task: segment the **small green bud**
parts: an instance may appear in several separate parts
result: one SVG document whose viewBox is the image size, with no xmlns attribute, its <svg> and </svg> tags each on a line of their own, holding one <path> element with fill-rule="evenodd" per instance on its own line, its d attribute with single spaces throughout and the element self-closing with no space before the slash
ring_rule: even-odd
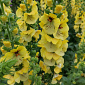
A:
<svg viewBox="0 0 85 85">
<path fill-rule="evenodd" d="M 71 83 L 76 84 L 76 82 L 74 81 Z"/>
<path fill-rule="evenodd" d="M 33 57 L 32 56 L 31 61 L 35 61 L 35 58 Z"/>
<path fill-rule="evenodd" d="M 34 69 L 33 74 L 36 75 L 37 73 L 36 69 L 35 71 Z"/>
<path fill-rule="evenodd" d="M 36 50 L 32 50 L 32 53 L 35 54 L 36 54 Z"/>
<path fill-rule="evenodd" d="M 33 67 L 34 66 L 32 62 L 30 62 L 30 66 Z"/>
<path fill-rule="evenodd" d="M 38 62 L 38 58 L 35 58 L 35 62 L 37 63 Z"/>
</svg>

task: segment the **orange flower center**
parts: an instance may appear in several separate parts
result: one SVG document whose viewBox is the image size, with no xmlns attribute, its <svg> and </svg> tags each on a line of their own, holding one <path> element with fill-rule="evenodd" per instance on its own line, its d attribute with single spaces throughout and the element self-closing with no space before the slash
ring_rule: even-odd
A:
<svg viewBox="0 0 85 85">
<path fill-rule="evenodd" d="M 62 28 L 60 23 L 58 30 L 59 29 L 62 29 L 63 27 Z"/>
<path fill-rule="evenodd" d="M 53 18 L 49 17 L 48 21 L 51 22 L 52 22 Z"/>
<path fill-rule="evenodd" d="M 18 52 L 15 52 L 16 57 L 21 54 L 17 53 L 20 51 L 16 51 Z"/>
</svg>

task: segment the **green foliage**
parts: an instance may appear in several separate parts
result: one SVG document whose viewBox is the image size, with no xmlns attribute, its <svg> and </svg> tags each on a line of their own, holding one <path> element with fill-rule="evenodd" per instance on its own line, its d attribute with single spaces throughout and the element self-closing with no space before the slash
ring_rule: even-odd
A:
<svg viewBox="0 0 85 85">
<path fill-rule="evenodd" d="M 4 59 L 4 61 L 0 63 L 0 80 L 4 79 L 2 77 L 7 74 L 10 74 L 11 71 L 10 70 L 12 66 L 14 66 L 17 61 L 16 59 L 12 59 L 10 60 L 5 61 Z"/>
<path fill-rule="evenodd" d="M 39 73 L 40 69 L 38 62 L 38 58 L 37 57 L 33 58 L 35 57 L 32 57 L 30 63 L 30 70 L 33 70 L 32 75 L 29 75 L 29 79 L 33 81 L 32 82 L 31 85 L 34 85 L 32 84 L 37 85 L 41 85 L 41 76 L 36 75 Z"/>
<path fill-rule="evenodd" d="M 7 6 L 10 4 L 8 3 L 12 0 L 1 0 L 1 2 L 5 4 Z"/>
</svg>

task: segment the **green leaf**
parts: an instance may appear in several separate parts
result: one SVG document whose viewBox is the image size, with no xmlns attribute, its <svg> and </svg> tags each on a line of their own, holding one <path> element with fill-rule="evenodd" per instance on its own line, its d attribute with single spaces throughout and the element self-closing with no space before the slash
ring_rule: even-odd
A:
<svg viewBox="0 0 85 85">
<path fill-rule="evenodd" d="M 84 77 L 80 77 L 78 81 L 77 82 L 82 84 L 80 85 L 85 84 L 85 78 Z"/>
<path fill-rule="evenodd" d="M 57 17 L 60 18 L 63 13 L 59 13 L 58 15 L 57 13 Z"/>
<path fill-rule="evenodd" d="M 15 14 L 14 13 L 10 13 L 8 17 L 11 18 L 13 18 Z"/>
</svg>

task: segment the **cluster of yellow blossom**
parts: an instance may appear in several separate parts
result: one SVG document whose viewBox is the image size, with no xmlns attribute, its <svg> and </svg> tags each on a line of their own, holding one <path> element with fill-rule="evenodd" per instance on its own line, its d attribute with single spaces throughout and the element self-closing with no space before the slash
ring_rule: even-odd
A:
<svg viewBox="0 0 85 85">
<path fill-rule="evenodd" d="M 28 72 L 29 68 L 29 62 L 30 58 L 29 53 L 25 47 L 23 46 L 19 46 L 15 49 L 10 50 L 12 51 L 6 53 L 3 57 L 0 58 L 0 62 L 2 62 L 4 59 L 6 61 L 10 59 L 15 59 L 18 61 L 15 63 L 15 67 L 17 68 L 13 68 L 12 66 L 11 71 L 13 71 L 11 74 L 5 75 L 2 77 L 9 79 L 7 82 L 9 85 L 13 85 L 16 83 L 14 82 L 20 83 L 20 81 L 23 81 L 23 83 L 30 83 L 29 80 L 28 76 L 29 76 Z M 19 68 L 20 67 L 20 69 L 16 69 Z M 23 84 L 26 85 L 28 84 Z"/>
<path fill-rule="evenodd" d="M 37 41 L 37 40 L 39 37 L 39 35 L 41 31 L 40 30 L 36 30 L 30 27 L 29 25 L 33 24 L 37 21 L 38 17 L 38 9 L 36 3 L 37 5 L 36 1 L 31 0 L 27 0 L 26 5 L 24 4 L 26 3 L 20 4 L 20 8 L 19 6 L 16 12 L 17 17 L 21 18 L 17 20 L 17 23 L 21 32 L 20 35 L 21 36 L 19 42 L 22 43 L 24 44 L 22 45 L 28 45 L 26 44 L 32 40 L 32 37 L 34 37 L 36 41 Z"/>
<path fill-rule="evenodd" d="M 3 46 L 1 47 L 0 48 L 1 51 L 4 56 L 3 55 L 0 59 L 0 63 L 1 62 L 5 60 L 6 61 L 12 59 L 16 59 L 17 61 L 14 67 L 14 69 L 12 66 L 11 71 L 14 71 L 10 74 L 2 76 L 7 79 L 8 79 L 7 82 L 7 84 L 12 85 L 14 85 L 16 83 L 20 83 L 21 80 L 23 83 L 23 85 L 30 85 L 32 81 L 29 79 L 29 75 L 32 75 L 33 70 L 30 70 L 29 62 L 30 58 L 30 52 L 28 52 L 26 48 L 23 46 L 18 45 L 14 44 L 14 48 L 12 49 L 12 45 L 11 45 L 12 43 L 10 41 L 2 40 L 3 42 Z M 24 44 L 22 45 L 27 45 L 29 41 L 30 43 L 32 40 L 32 38 L 35 38 L 35 41 L 37 41 L 39 37 L 40 32 L 41 32 L 40 30 L 36 30 L 32 27 L 31 26 L 36 23 L 36 22 L 38 18 L 38 13 L 37 2 L 32 0 L 25 0 L 27 1 L 22 4 L 20 4 L 20 8 L 19 6 L 16 12 L 16 15 L 18 18 L 17 22 L 18 26 L 17 28 L 16 25 L 12 32 L 14 36 L 14 38 L 18 37 L 16 36 L 20 37 L 19 42 L 22 43 Z M 3 3 L 4 9 L 4 13 L 5 11 L 6 16 L 2 16 L 1 18 L 3 22 L 6 22 L 7 20 L 7 15 L 8 17 L 10 13 L 12 13 L 9 7 L 6 7 Z M 11 47 L 12 51 L 11 49 L 8 53 L 8 51 L 4 49 L 5 46 L 8 49 L 10 49 Z M 19 32 L 17 31 L 20 31 L 20 36 L 19 36 Z M 18 28 L 19 26 L 19 30 Z M 17 49 L 14 49 L 15 48 Z"/>
<path fill-rule="evenodd" d="M 71 7 L 72 9 L 71 14 L 74 15 L 78 12 L 76 11 L 79 11 L 80 6 L 81 8 L 81 2 L 79 0 L 75 1 L 77 0 L 71 0 Z M 78 4 L 79 2 L 80 4 Z"/>
<path fill-rule="evenodd" d="M 60 6 L 59 4 L 57 7 L 57 4 L 55 10 L 59 8 L 61 8 L 61 11 L 60 9 L 57 13 L 63 12 L 62 13 L 62 14 L 60 18 L 57 18 L 57 15 L 56 15 L 52 13 L 48 13 L 50 14 L 45 13 L 41 16 L 40 20 L 41 22 L 39 23 L 41 28 L 42 28 L 42 32 L 41 35 L 42 35 L 41 39 L 38 43 L 39 45 L 37 46 L 41 47 L 41 56 L 42 56 L 44 61 L 40 61 L 40 63 L 39 63 L 42 70 L 46 72 L 44 73 L 50 73 L 48 74 L 52 73 L 50 67 L 50 66 L 54 66 L 54 75 L 51 83 L 53 84 L 57 83 L 57 80 L 60 80 L 62 77 L 63 76 L 58 74 L 61 72 L 62 72 L 63 64 L 64 64 L 64 60 L 62 56 L 64 56 L 64 54 L 67 50 L 68 44 L 67 42 L 69 41 L 65 39 L 69 36 L 68 35 L 69 28 L 67 24 L 68 20 L 67 18 L 68 14 L 67 16 L 67 11 L 65 10 L 62 11 L 61 4 Z"/>
<path fill-rule="evenodd" d="M 83 23 L 85 22 L 85 18 L 84 20 L 85 14 L 84 9 L 82 7 L 84 2 L 81 0 L 71 0 L 71 4 L 72 10 L 71 14 L 74 15 L 75 19 L 74 24 L 74 28 L 75 32 L 79 33 L 75 36 L 81 37 L 79 36 L 82 34 L 79 34 L 84 32 L 84 30 L 85 26 L 84 28 L 85 24 Z"/>
<path fill-rule="evenodd" d="M 84 16 L 85 18 L 85 12 L 81 12 L 81 13 L 78 11 L 75 17 L 75 22 L 74 29 L 77 34 L 75 35 L 80 38 L 81 38 L 81 43 L 83 38 L 84 38 L 85 26 L 85 21 Z"/>
<path fill-rule="evenodd" d="M 83 2 L 82 0 L 68 0 L 70 1 L 66 0 L 63 0 L 63 5 L 64 3 L 65 8 L 70 10 L 71 14 L 70 16 L 73 17 L 71 16 L 75 16 L 76 13 L 78 13 L 76 12 L 80 10 Z M 71 8 L 67 8 L 70 7 L 71 6 Z"/>
</svg>

